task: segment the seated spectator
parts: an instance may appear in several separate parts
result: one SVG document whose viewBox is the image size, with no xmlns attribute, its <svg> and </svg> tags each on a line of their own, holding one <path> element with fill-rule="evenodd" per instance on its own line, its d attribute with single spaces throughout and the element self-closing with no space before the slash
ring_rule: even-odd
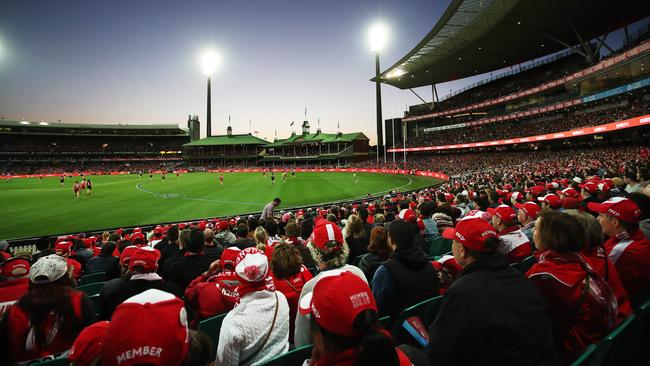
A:
<svg viewBox="0 0 650 366">
<path fill-rule="evenodd" d="M 372 229 L 370 237 L 370 242 L 368 246 L 368 254 L 361 259 L 358 266 L 364 273 L 367 278 L 373 278 L 376 271 L 379 266 L 389 259 L 393 251 L 393 247 L 388 242 L 388 237 L 386 231 L 383 227 L 376 227 Z"/>
<path fill-rule="evenodd" d="M 401 350 L 396 349 L 389 334 L 379 326 L 377 305 L 366 282 L 350 272 L 342 271 L 322 278 L 306 296 L 304 301 L 301 301 L 300 312 L 304 314 L 310 314 L 311 324 L 311 335 L 314 340 L 314 345 L 308 365 L 385 365 L 404 366 L 413 364 Z"/>
<path fill-rule="evenodd" d="M 312 258 L 310 250 L 306 247 L 305 242 L 300 235 L 299 227 L 296 222 L 289 221 L 285 228 L 285 237 L 286 241 L 290 243 L 299 250 L 304 266 L 308 268 L 316 268 L 316 264 L 313 258 Z"/>
<path fill-rule="evenodd" d="M 3 262 L 0 266 L 0 275 L 2 278 L 0 281 L 0 320 L 6 310 L 14 304 L 19 299 L 28 292 L 29 281 L 28 277 L 30 269 L 30 265 L 27 259 L 18 257 L 14 257 Z"/>
<path fill-rule="evenodd" d="M 315 284 L 331 270 L 343 270 L 351 272 L 368 282 L 363 272 L 357 267 L 347 264 L 349 250 L 343 238 L 340 228 L 335 224 L 321 219 L 314 228 L 312 233 L 307 242 L 307 246 L 310 250 L 320 272 L 303 286 L 300 297 L 300 302 L 306 294 L 312 291 Z M 296 347 L 313 343 L 310 330 L 310 321 L 306 314 L 297 314 L 296 318 L 294 338 Z"/>
<path fill-rule="evenodd" d="M 171 273 L 171 268 L 177 263 L 183 261 L 184 257 L 187 252 L 186 246 L 189 240 L 190 234 L 190 229 L 180 229 L 178 240 L 178 250 L 174 250 L 172 254 L 165 261 L 164 266 L 161 271 L 159 268 L 158 273 L 167 281 L 169 281 Z M 182 223 L 179 227 L 186 227 Z"/>
<path fill-rule="evenodd" d="M 646 239 L 650 240 L 650 197 L 644 194 L 640 193 L 632 193 L 627 195 L 628 198 L 636 203 L 639 208 L 641 212 L 639 219 L 639 227 L 643 234 Z"/>
<path fill-rule="evenodd" d="M 603 233 L 609 237 L 604 246 L 610 259 L 614 263 L 624 287 L 628 293 L 633 305 L 643 300 L 647 296 L 650 282 L 650 243 L 644 236 L 639 227 L 640 209 L 631 199 L 616 197 L 600 204 L 593 202 L 588 203 L 588 208 L 592 211 L 598 213 L 598 220 L 601 226 Z"/>
<path fill-rule="evenodd" d="M 367 236 L 360 219 L 357 215 L 352 214 L 348 218 L 345 226 L 342 231 L 345 241 L 350 249 L 350 253 L 348 259 L 349 263 L 359 256 L 368 252 L 367 247 L 369 243 L 369 237 Z"/>
<path fill-rule="evenodd" d="M 249 230 L 248 226 L 245 222 L 241 222 L 237 227 L 236 234 L 236 240 L 232 246 L 235 246 L 242 250 L 249 247 L 255 247 L 256 243 L 254 238 L 254 234 L 253 236 L 249 236 Z"/>
<path fill-rule="evenodd" d="M 125 300 L 116 310 L 102 338 L 102 345 L 100 353 L 100 365 L 105 366 L 130 365 L 196 365 L 205 366 L 212 362 L 211 341 L 203 334 L 188 329 L 187 315 L 183 306 L 183 301 L 171 294 L 157 289 L 150 289 Z M 149 352 L 138 352 L 138 350 L 149 350 Z M 138 328 L 138 333 L 132 330 Z"/>
<path fill-rule="evenodd" d="M 200 321 L 229 311 L 233 308 L 239 299 L 237 289 L 239 282 L 234 271 L 235 261 L 241 250 L 233 246 L 225 249 L 219 261 L 213 262 L 207 272 L 199 276 L 190 283 L 185 291 L 185 298 L 196 314 L 195 325 Z"/>
<path fill-rule="evenodd" d="M 113 252 L 115 251 L 116 245 L 114 242 L 106 242 L 101 248 L 101 250 L 98 256 L 89 259 L 86 265 L 85 273 L 89 274 L 101 272 L 106 272 L 104 273 L 112 272 L 114 273 L 116 268 L 119 268 L 119 259 L 113 256 Z"/>
<path fill-rule="evenodd" d="M 47 237 L 41 237 L 36 242 L 36 247 L 37 251 L 33 253 L 31 258 L 31 262 L 34 263 L 40 258 L 51 254 L 55 254 L 52 248 L 50 241 Z"/>
<path fill-rule="evenodd" d="M 162 270 L 164 269 L 165 263 L 167 259 L 174 256 L 180 252 L 179 242 L 179 230 L 177 226 L 173 225 L 167 230 L 166 235 L 163 240 L 157 243 L 154 248 L 160 251 L 161 257 L 159 261 L 159 267 L 158 273 L 162 275 Z"/>
<path fill-rule="evenodd" d="M 103 339 L 110 324 L 108 321 L 99 321 L 83 329 L 75 340 L 71 348 L 67 358 L 71 366 L 80 365 L 85 365 L 96 366 L 98 363 L 104 341 Z"/>
<path fill-rule="evenodd" d="M 497 230 L 499 237 L 499 243 L 498 252 L 506 256 L 511 263 L 516 263 L 521 261 L 532 254 L 532 249 L 529 240 L 522 232 L 516 220 L 517 216 L 513 208 L 506 205 L 500 205 L 495 208 L 488 208 L 488 213 L 492 214 L 492 226 Z"/>
<path fill-rule="evenodd" d="M 288 339 L 289 335 L 289 308 L 286 298 L 281 292 L 269 290 L 267 283 L 267 277 L 269 273 L 268 259 L 263 253 L 255 248 L 245 248 L 238 256 L 235 263 L 235 272 L 240 284 L 237 289 L 240 296 L 239 304 L 225 316 L 222 324 L 216 356 L 216 365 L 259 364 L 287 351 L 289 347 Z"/>
<path fill-rule="evenodd" d="M 632 313 L 632 309 L 629 296 L 623 286 L 617 271 L 611 260 L 609 259 L 603 246 L 604 238 L 601 228 L 596 218 L 592 215 L 588 213 L 575 210 L 565 210 L 564 213 L 568 214 L 576 219 L 583 229 L 585 234 L 585 241 L 584 246 L 580 253 L 588 264 L 607 282 L 614 293 L 616 297 L 618 306 L 618 319 L 619 323 Z"/>
<path fill-rule="evenodd" d="M 227 220 L 222 220 L 217 225 L 217 230 L 218 232 L 214 239 L 220 244 L 225 247 L 229 246 L 235 243 L 236 237 L 230 230 L 230 226 Z"/>
<path fill-rule="evenodd" d="M 9 244 L 7 240 L 0 240 L 0 262 L 1 262 L 12 257 L 11 253 L 9 251 Z"/>
<path fill-rule="evenodd" d="M 428 259 L 426 253 L 415 243 L 413 228 L 408 222 L 400 219 L 390 223 L 388 230 L 388 244 L 395 249 L 389 259 L 378 267 L 372 280 L 373 295 L 376 300 L 380 316 L 390 315 L 394 319 L 403 310 L 408 307 L 438 294 L 438 284 L 436 270 Z"/>
<path fill-rule="evenodd" d="M 537 220 L 535 230 L 535 241 L 538 251 L 536 255 L 538 262 L 533 265 L 526 274 L 546 299 L 549 305 L 549 313 L 557 347 L 564 362 L 569 363 L 576 359 L 588 345 L 598 342 L 601 338 L 610 333 L 616 325 L 617 313 L 617 304 L 615 295 L 607 283 L 584 259 L 579 253 L 585 243 L 585 234 L 583 228 L 575 218 L 567 214 L 545 209 Z"/>
<path fill-rule="evenodd" d="M 219 259 L 223 251 L 223 247 L 219 246 L 215 243 L 215 232 L 211 229 L 208 228 L 203 231 L 204 237 L 205 242 L 204 251 L 205 256 L 211 263 Z"/>
<path fill-rule="evenodd" d="M 70 254 L 72 243 L 68 241 L 62 241 L 55 245 L 54 250 L 56 254 L 65 258 L 68 264 L 72 269 L 73 278 L 75 281 L 79 281 L 82 275 L 82 266 L 76 259 L 70 258 Z"/>
<path fill-rule="evenodd" d="M 290 309 L 290 329 L 289 342 L 293 344 L 293 336 L 295 324 L 295 319 L 298 307 L 298 300 L 303 287 L 313 276 L 303 264 L 302 259 L 298 250 L 292 243 L 281 243 L 274 246 L 274 249 L 271 262 L 271 273 L 276 291 L 280 291 L 285 295 Z"/>
<path fill-rule="evenodd" d="M 183 293 L 176 285 L 164 281 L 156 272 L 160 255 L 158 251 L 149 247 L 144 247 L 140 248 L 133 246 L 134 249 L 129 250 L 130 254 L 128 261 L 128 271 L 123 278 L 113 280 L 116 282 L 105 284 L 100 294 L 99 300 L 100 304 L 100 319 L 105 320 L 110 320 L 115 308 L 124 301 L 129 298 L 150 289 L 156 289 L 171 293 L 179 297 L 183 297 Z"/>
<path fill-rule="evenodd" d="M 203 253 L 205 241 L 204 235 L 202 231 L 196 227 L 192 227 L 189 231 L 187 241 L 182 244 L 186 252 L 180 260 L 172 264 L 168 273 L 169 275 L 168 280 L 179 287 L 183 293 L 191 281 L 209 269 L 211 263 L 207 257 Z"/>
<path fill-rule="evenodd" d="M 534 243 L 533 232 L 535 224 L 540 208 L 535 202 L 529 202 L 531 201 L 520 204 L 521 203 L 516 203 L 515 206 L 518 209 L 517 214 L 517 218 L 520 224 L 522 224 L 521 230 L 523 234 L 527 237 L 533 248 L 534 248 Z"/>
<path fill-rule="evenodd" d="M 467 217 L 458 222 L 455 229 L 449 229 L 442 233 L 443 237 L 453 240 L 452 251 L 457 263 L 464 269 L 445 293 L 438 315 L 429 329 L 430 337 L 428 352 L 431 364 L 452 365 L 525 364 L 536 365 L 558 365 L 559 361 L 554 343 L 544 300 L 534 286 L 515 269 L 509 266 L 508 260 L 496 251 L 498 246 L 498 236 L 494 228 L 481 218 Z"/>
<path fill-rule="evenodd" d="M 86 326 L 91 324 L 94 317 L 94 311 L 92 303 L 85 294 L 72 288 L 72 279 L 67 260 L 63 257 L 53 254 L 39 259 L 31 268 L 29 274 L 30 285 L 27 293 L 7 310 L 0 323 L 0 349 L 3 359 L 7 364 L 22 363 L 26 364 L 65 353 L 70 348 L 80 331 Z"/>
<path fill-rule="evenodd" d="M 434 201 L 425 201 L 420 204 L 419 209 L 422 216 L 422 221 L 424 224 L 425 229 L 425 233 L 424 237 L 427 241 L 431 241 L 440 235 L 438 229 L 437 222 L 432 219 L 432 215 L 434 214 L 436 206 Z"/>
</svg>

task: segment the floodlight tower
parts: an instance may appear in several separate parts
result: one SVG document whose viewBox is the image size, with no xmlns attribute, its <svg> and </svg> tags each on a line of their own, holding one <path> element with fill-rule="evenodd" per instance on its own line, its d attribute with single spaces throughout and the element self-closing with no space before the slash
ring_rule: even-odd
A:
<svg viewBox="0 0 650 366">
<path fill-rule="evenodd" d="M 207 82 L 207 107 L 206 126 L 207 132 L 206 136 L 209 137 L 211 136 L 211 79 L 215 72 L 219 64 L 219 57 L 215 50 L 208 50 L 203 53 L 201 60 L 203 70 L 203 74 L 208 77 Z"/>
<path fill-rule="evenodd" d="M 388 36 L 388 29 L 383 23 L 377 22 L 370 27 L 368 34 L 368 38 L 371 51 L 375 53 L 375 70 L 376 78 L 375 76 L 376 92 L 376 117 L 377 139 L 377 164 L 379 165 L 380 154 L 381 155 L 384 148 L 383 138 L 382 115 L 381 92 L 381 83 L 379 78 L 380 74 L 380 53 L 384 48 L 387 42 Z"/>
</svg>

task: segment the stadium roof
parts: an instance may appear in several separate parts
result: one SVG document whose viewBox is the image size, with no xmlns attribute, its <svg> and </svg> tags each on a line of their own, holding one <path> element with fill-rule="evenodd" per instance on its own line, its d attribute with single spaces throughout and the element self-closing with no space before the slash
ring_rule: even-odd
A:
<svg viewBox="0 0 650 366">
<path fill-rule="evenodd" d="M 46 122 L 48 121 L 18 121 L 0 120 L 0 127 L 12 127 L 17 126 L 28 127 L 51 128 L 87 129 L 112 129 L 147 130 L 174 129 L 183 130 L 185 129 L 177 124 L 151 124 L 143 125 L 121 124 L 108 124 L 76 123 Z"/>
<path fill-rule="evenodd" d="M 269 142 L 260 138 L 253 136 L 250 134 L 235 134 L 231 135 L 220 135 L 207 137 L 202 139 L 193 141 L 182 146 L 186 147 L 213 146 L 236 145 L 265 145 L 269 144 Z"/>
<path fill-rule="evenodd" d="M 368 140 L 368 137 L 361 132 L 356 132 L 344 134 L 335 134 L 318 132 L 314 134 L 299 134 L 293 135 L 287 139 L 277 140 L 266 146 L 269 147 L 277 147 L 287 145 L 305 143 L 312 143 L 317 142 L 324 143 L 351 142 L 354 140 L 358 140 L 363 139 Z"/>
<path fill-rule="evenodd" d="M 450 5 L 429 33 L 407 54 L 400 60 L 380 74 L 382 82 L 404 89 L 430 85 L 480 74 L 524 62 L 568 48 L 565 44 L 576 45 L 580 43 L 577 33 L 584 42 L 649 15 L 650 4 L 646 1 L 630 0 L 612 1 L 608 0 L 452 0 Z"/>
</svg>

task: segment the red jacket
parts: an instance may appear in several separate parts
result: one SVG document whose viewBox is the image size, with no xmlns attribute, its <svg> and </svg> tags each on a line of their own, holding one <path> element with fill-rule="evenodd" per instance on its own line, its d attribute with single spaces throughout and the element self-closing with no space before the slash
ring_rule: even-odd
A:
<svg viewBox="0 0 650 366">
<path fill-rule="evenodd" d="M 28 337 L 30 333 L 30 327 L 29 314 L 22 307 L 15 305 L 10 308 L 7 312 L 10 347 L 12 353 L 11 358 L 13 362 L 17 362 L 41 359 L 45 357 L 63 352 L 70 348 L 75 339 L 75 335 L 71 338 L 66 336 L 60 332 L 57 322 L 58 316 L 52 313 L 42 323 L 38 325 L 45 335 L 49 338 L 46 345 L 41 347 Z M 74 316 L 82 323 L 84 323 L 82 308 L 82 300 L 84 293 L 77 291 L 73 291 L 71 298 L 72 307 L 74 312 Z"/>
<path fill-rule="evenodd" d="M 73 267 L 73 271 L 72 273 L 75 280 L 75 281 L 79 281 L 81 279 L 82 275 L 82 267 L 80 263 L 76 260 L 71 258 L 65 258 L 67 259 L 68 267 Z"/>
<path fill-rule="evenodd" d="M 644 236 L 640 229 L 629 235 L 626 233 L 611 237 L 604 244 L 605 249 L 610 259 L 614 264 L 617 270 L 624 288 L 626 289 L 630 298 L 633 303 L 650 287 L 650 243 Z"/>
<path fill-rule="evenodd" d="M 352 366 L 357 364 L 357 360 L 359 356 L 360 350 L 359 348 L 351 348 L 339 353 L 326 355 L 320 358 L 314 365 L 317 366 L 327 366 L 331 365 L 342 366 Z M 410 360 L 400 349 L 396 348 L 395 350 L 398 356 L 399 364 L 401 366 L 410 366 L 413 364 Z"/>
<path fill-rule="evenodd" d="M 539 262 L 532 266 L 526 275 L 538 288 L 549 304 L 549 314 L 557 343 L 558 349 L 565 363 L 569 363 L 581 354 L 587 346 L 597 342 L 612 331 L 616 325 L 617 309 L 616 297 L 604 279 L 577 253 L 559 253 L 551 250 L 535 253 Z"/>
<path fill-rule="evenodd" d="M 511 263 L 517 263 L 521 261 L 532 254 L 532 250 L 530 242 L 527 236 L 522 232 L 518 226 L 510 226 L 498 233 L 499 239 L 499 246 L 497 251 L 503 255 L 505 255 Z"/>
<path fill-rule="evenodd" d="M 0 320 L 5 312 L 10 307 L 26 293 L 27 293 L 29 286 L 29 278 L 18 278 L 20 279 L 9 280 L 0 282 Z"/>
<path fill-rule="evenodd" d="M 611 260 L 609 260 L 603 247 L 595 247 L 597 248 L 584 249 L 580 252 L 584 258 L 589 264 L 602 278 L 606 280 L 616 297 L 618 305 L 618 321 L 619 323 L 633 312 L 632 306 L 627 292 L 623 286 L 617 271 Z"/>
<path fill-rule="evenodd" d="M 298 303 L 301 291 L 306 282 L 313 278 L 313 277 L 309 270 L 303 265 L 299 273 L 287 279 L 277 279 L 273 273 L 271 273 L 276 291 L 282 292 L 286 297 L 290 310 L 290 328 L 289 342 L 293 342 L 295 320 L 298 309 Z"/>
<path fill-rule="evenodd" d="M 196 322 L 230 311 L 238 301 L 238 295 L 236 291 L 239 282 L 234 272 L 228 271 L 225 271 L 206 279 L 203 275 L 199 276 L 189 284 L 185 291 L 185 297 L 192 308 L 197 313 Z"/>
</svg>

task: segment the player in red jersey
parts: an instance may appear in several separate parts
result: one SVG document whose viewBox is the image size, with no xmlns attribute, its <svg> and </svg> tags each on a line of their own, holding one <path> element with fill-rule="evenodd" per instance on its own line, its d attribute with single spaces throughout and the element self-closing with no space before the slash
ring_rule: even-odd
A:
<svg viewBox="0 0 650 366">
<path fill-rule="evenodd" d="M 73 185 L 73 189 L 75 197 L 76 198 L 78 198 L 80 193 L 81 187 L 81 186 L 78 181 L 75 181 L 75 184 Z"/>
<path fill-rule="evenodd" d="M 65 176 L 64 174 L 60 176 L 60 185 L 63 186 L 65 181 Z"/>
<path fill-rule="evenodd" d="M 92 183 L 90 179 L 90 177 L 86 182 L 86 192 L 89 196 L 92 192 Z"/>
<path fill-rule="evenodd" d="M 224 181 L 224 176 L 222 172 L 221 173 L 220 171 L 219 176 L 220 185 L 223 185 Z"/>
</svg>

